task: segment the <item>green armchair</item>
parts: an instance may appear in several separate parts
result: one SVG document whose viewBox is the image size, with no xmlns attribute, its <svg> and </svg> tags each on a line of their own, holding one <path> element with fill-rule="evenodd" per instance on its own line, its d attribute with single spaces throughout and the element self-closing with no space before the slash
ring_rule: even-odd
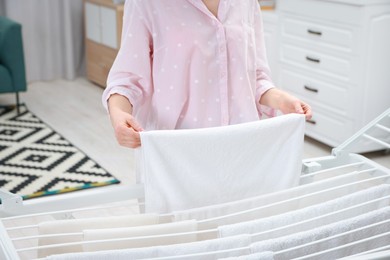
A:
<svg viewBox="0 0 390 260">
<path fill-rule="evenodd" d="M 19 92 L 26 91 L 27 89 L 25 68 L 21 25 L 5 17 L 0 16 L 0 93 L 16 93 L 16 105 L 18 113 L 20 104 L 19 97 Z"/>
</svg>

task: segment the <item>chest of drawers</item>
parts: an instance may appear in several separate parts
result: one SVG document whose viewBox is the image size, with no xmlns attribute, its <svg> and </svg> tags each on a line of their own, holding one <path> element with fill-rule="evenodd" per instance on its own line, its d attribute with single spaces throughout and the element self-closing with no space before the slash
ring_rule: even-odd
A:
<svg viewBox="0 0 390 260">
<path fill-rule="evenodd" d="M 278 19 L 279 17 L 277 12 L 273 10 L 263 10 L 262 13 L 262 17 L 264 29 L 264 35 L 267 54 L 268 61 L 271 71 L 271 76 L 275 84 L 278 85 L 277 79 L 279 63 L 278 60 L 279 52 L 278 41 L 279 43 L 278 36 L 278 26 L 279 22 Z"/>
<path fill-rule="evenodd" d="M 124 9 L 123 4 L 115 4 L 110 0 L 84 0 L 85 14 L 85 35 L 86 57 L 87 78 L 93 82 L 105 88 L 108 74 L 119 49 L 122 27 L 122 20 Z"/>
<path fill-rule="evenodd" d="M 280 68 L 277 81 L 281 87 L 309 103 L 312 107 L 314 112 L 313 119 L 308 122 L 306 134 L 322 142 L 334 147 L 341 143 L 377 116 L 390 107 L 390 1 L 386 0 L 365 1 L 331 0 L 282 0 L 277 3 L 280 15 L 280 26 L 279 30 L 280 42 Z M 375 150 L 375 146 L 366 144 L 353 152 L 359 152 Z"/>
</svg>

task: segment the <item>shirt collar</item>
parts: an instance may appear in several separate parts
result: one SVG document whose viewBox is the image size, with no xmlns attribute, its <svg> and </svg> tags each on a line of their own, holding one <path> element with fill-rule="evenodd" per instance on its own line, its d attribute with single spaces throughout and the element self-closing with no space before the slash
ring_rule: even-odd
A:
<svg viewBox="0 0 390 260">
<path fill-rule="evenodd" d="M 216 17 L 210 12 L 206 6 L 202 1 L 203 0 L 186 0 L 189 2 L 194 6 L 207 15 L 213 19 L 216 19 L 221 21 L 224 20 L 225 16 L 226 16 L 228 4 L 229 0 L 220 0 L 218 11 L 218 17 Z"/>
</svg>

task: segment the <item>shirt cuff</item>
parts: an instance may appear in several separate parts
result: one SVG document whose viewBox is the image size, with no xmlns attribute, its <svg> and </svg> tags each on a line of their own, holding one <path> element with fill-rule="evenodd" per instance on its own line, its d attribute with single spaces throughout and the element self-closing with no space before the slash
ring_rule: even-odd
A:
<svg viewBox="0 0 390 260">
<path fill-rule="evenodd" d="M 108 100 L 112 94 L 117 94 L 121 95 L 127 98 L 133 107 L 136 106 L 136 100 L 140 99 L 139 98 L 139 95 L 133 91 L 128 88 L 124 86 L 113 86 L 111 87 L 107 87 L 103 93 L 102 98 L 102 103 L 104 108 L 108 111 Z"/>
<path fill-rule="evenodd" d="M 263 94 L 269 90 L 270 89 L 275 88 L 275 86 L 272 81 L 266 80 L 260 80 L 258 83 L 258 87 L 256 93 L 257 111 L 258 109 L 259 117 L 262 118 L 264 114 L 265 115 L 268 117 L 275 117 L 276 115 L 276 109 L 263 105 L 260 104 L 260 100 Z"/>
</svg>

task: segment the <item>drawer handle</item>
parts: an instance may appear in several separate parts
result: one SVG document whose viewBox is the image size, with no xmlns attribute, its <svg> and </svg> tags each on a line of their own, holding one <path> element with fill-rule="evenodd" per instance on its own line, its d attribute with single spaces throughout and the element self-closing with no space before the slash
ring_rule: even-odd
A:
<svg viewBox="0 0 390 260">
<path fill-rule="evenodd" d="M 320 59 L 313 58 L 309 56 L 306 56 L 306 60 L 311 61 L 309 62 L 320 63 Z"/>
<path fill-rule="evenodd" d="M 311 120 L 307 120 L 305 121 L 311 124 L 316 125 L 316 121 L 314 120 L 313 120 L 309 119 Z"/>
<path fill-rule="evenodd" d="M 309 29 L 306 31 L 310 34 L 317 35 L 317 36 L 321 36 L 322 34 L 322 32 L 321 31 L 317 31 L 310 29 Z"/>
<path fill-rule="evenodd" d="M 304 85 L 304 88 L 309 91 L 316 93 L 318 93 L 318 89 L 310 87 L 306 85 Z"/>
</svg>

